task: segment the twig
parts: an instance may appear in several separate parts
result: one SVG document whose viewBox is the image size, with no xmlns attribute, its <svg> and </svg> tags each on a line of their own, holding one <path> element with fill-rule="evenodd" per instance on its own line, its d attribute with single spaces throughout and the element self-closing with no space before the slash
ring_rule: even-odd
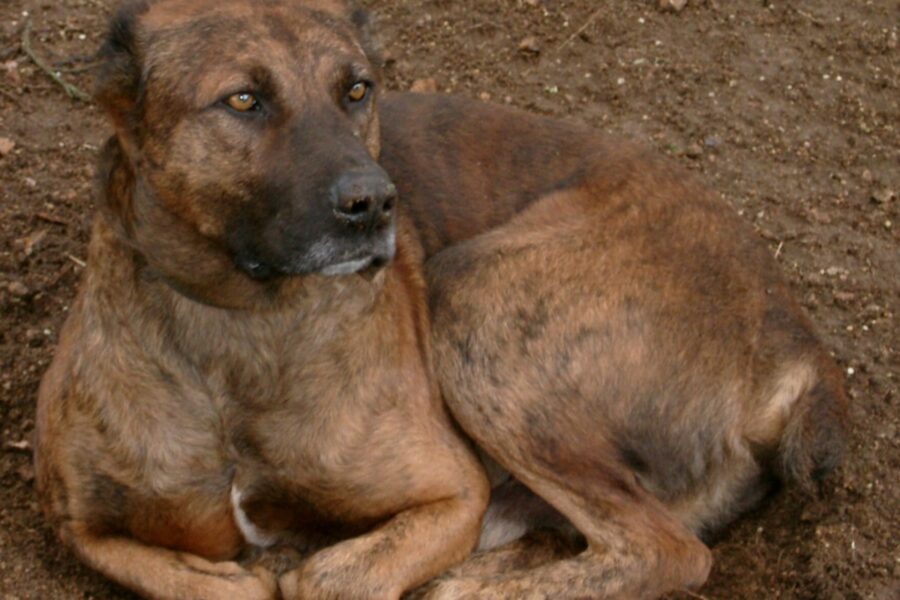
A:
<svg viewBox="0 0 900 600">
<path fill-rule="evenodd" d="M 87 265 L 85 261 L 71 254 L 66 254 L 67 258 L 75 264 L 81 268 L 85 268 Z"/>
<path fill-rule="evenodd" d="M 91 97 L 74 85 L 67 83 L 65 80 L 38 57 L 32 48 L 31 43 L 30 36 L 32 25 L 30 17 L 26 23 L 23 31 L 21 43 L 22 48 L 31 60 L 55 82 L 61 86 L 70 98 L 76 99 L 86 103 L 91 102 Z"/>
<path fill-rule="evenodd" d="M 607 7 L 601 5 L 601 8 L 597 9 L 585 22 L 581 27 L 562 43 L 557 47 L 556 52 L 560 51 L 588 28 L 600 15 L 602 11 Z"/>
<path fill-rule="evenodd" d="M 54 216 L 44 212 L 40 212 L 35 215 L 36 218 L 47 222 L 62 225 L 67 225 L 70 223 L 68 221 L 60 217 Z"/>
<path fill-rule="evenodd" d="M 778 246 L 775 253 L 774 257 L 777 261 L 781 253 L 784 246 L 784 241 L 781 241 Z"/>
<path fill-rule="evenodd" d="M 75 74 L 90 71 L 96 69 L 100 67 L 102 63 L 100 62 L 92 62 L 80 66 L 64 67 L 58 69 L 58 71 L 67 73 L 71 74 Z"/>
</svg>

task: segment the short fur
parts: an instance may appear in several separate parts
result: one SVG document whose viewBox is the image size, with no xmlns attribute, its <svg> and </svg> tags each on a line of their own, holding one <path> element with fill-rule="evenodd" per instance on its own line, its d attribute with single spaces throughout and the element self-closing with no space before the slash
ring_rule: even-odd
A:
<svg viewBox="0 0 900 600">
<path fill-rule="evenodd" d="M 394 598 L 463 559 L 476 543 L 489 492 L 486 473 L 444 411 L 440 396 L 479 451 L 496 490 L 481 531 L 482 547 L 499 545 L 540 524 L 574 529 L 587 543 L 580 555 L 558 561 L 542 550 L 518 560 L 512 547 L 481 556 L 428 591 L 432 598 L 646 598 L 703 584 L 712 559 L 700 539 L 758 501 L 774 476 L 807 487 L 840 460 L 847 407 L 839 373 L 795 304 L 765 248 L 730 210 L 677 168 L 642 150 L 583 128 L 488 104 L 449 97 L 376 93 L 358 108 L 343 101 L 342 90 L 355 79 L 378 80 L 344 5 L 337 1 L 161 0 L 127 3 L 112 23 L 98 95 L 117 132 L 105 151 L 102 206 L 94 225 L 87 273 L 39 395 L 37 473 L 43 505 L 64 540 L 87 564 L 148 598 Z M 329 200 L 338 180 L 361 172 L 380 181 L 384 168 L 400 192 L 401 206 L 377 227 L 347 229 L 335 220 Z M 298 544 L 321 550 L 276 582 L 271 573 L 230 563 L 250 542 Z M 266 100 L 261 113 L 231 115 L 220 99 L 247 90 Z M 346 262 L 368 264 L 358 272 L 330 278 L 321 273 Z"/>
</svg>

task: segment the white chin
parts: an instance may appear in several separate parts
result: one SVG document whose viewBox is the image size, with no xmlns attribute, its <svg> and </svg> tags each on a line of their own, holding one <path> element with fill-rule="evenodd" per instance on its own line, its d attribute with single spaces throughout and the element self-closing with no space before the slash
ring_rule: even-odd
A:
<svg viewBox="0 0 900 600">
<path fill-rule="evenodd" d="M 352 274 L 364 269 L 372 263 L 374 257 L 366 257 L 361 259 L 339 263 L 326 267 L 321 270 L 321 274 L 328 276 L 338 276 Z"/>
</svg>

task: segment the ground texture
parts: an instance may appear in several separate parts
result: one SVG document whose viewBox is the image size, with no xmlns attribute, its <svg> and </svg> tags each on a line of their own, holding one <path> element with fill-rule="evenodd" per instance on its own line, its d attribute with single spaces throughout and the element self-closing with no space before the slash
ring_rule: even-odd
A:
<svg viewBox="0 0 900 600">
<path fill-rule="evenodd" d="M 365 2 L 377 14 L 388 84 L 395 88 L 434 88 L 568 118 L 642 141 L 697 171 L 766 239 L 847 375 L 854 425 L 847 462 L 812 501 L 784 491 L 728 530 L 714 548 L 716 563 L 710 582 L 700 593 L 707 599 L 892 599 L 900 597 L 900 362 L 896 319 L 900 302 L 900 88 L 898 33 L 900 6 L 895 0 L 808 0 L 802 3 L 761 0 L 691 0 L 682 12 L 661 11 L 658 0 L 406 0 Z M 34 501 L 30 438 L 34 425 L 34 401 L 39 378 L 48 363 L 80 275 L 93 205 L 92 176 L 98 148 L 109 131 L 95 107 L 71 98 L 26 56 L 21 40 L 29 22 L 33 50 L 69 81 L 90 90 L 91 63 L 112 4 L 111 0 L 1 0 L 0 5 L 0 599 L 125 598 L 129 596 L 80 566 L 46 528 Z"/>
</svg>

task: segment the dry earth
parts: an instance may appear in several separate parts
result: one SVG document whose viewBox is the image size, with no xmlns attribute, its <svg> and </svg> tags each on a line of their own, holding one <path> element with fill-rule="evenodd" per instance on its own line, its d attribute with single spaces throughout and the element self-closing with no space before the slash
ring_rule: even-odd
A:
<svg viewBox="0 0 900 600">
<path fill-rule="evenodd" d="M 576 120 L 645 142 L 700 173 L 767 241 L 847 374 L 854 424 L 848 461 L 812 502 L 784 491 L 728 530 L 715 547 L 716 566 L 703 598 L 890 599 L 900 598 L 900 410 L 897 312 L 900 295 L 900 202 L 900 62 L 897 57 L 900 4 L 895 0 L 692 0 L 681 13 L 660 11 L 657 0 L 412 0 L 396 2 L 368 0 L 377 15 L 386 57 L 386 78 L 392 87 L 428 86 Z M 22 51 L 24 23 L 33 23 L 33 49 L 71 82 L 90 90 L 90 65 L 112 3 L 108 0 L 0 0 L 0 599 L 124 598 L 129 596 L 80 566 L 46 528 L 35 504 L 29 440 L 33 430 L 35 392 L 80 275 L 93 204 L 92 177 L 97 149 L 109 131 L 93 105 L 68 98 Z"/>
</svg>

